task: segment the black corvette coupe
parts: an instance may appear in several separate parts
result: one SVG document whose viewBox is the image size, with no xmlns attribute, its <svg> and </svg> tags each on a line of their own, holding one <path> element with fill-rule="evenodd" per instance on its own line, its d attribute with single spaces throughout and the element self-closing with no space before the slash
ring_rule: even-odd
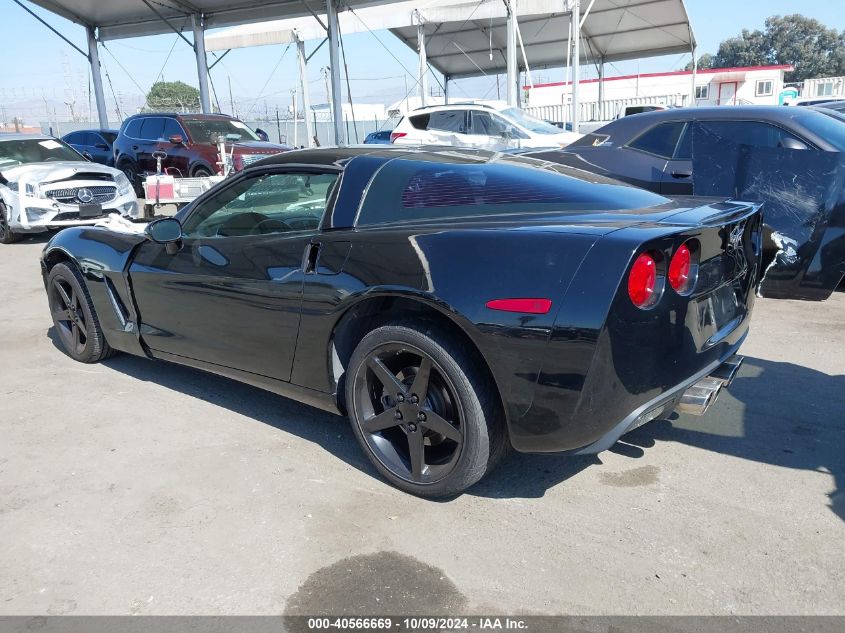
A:
<svg viewBox="0 0 845 633">
<path fill-rule="evenodd" d="M 155 220 L 141 233 L 114 226 L 62 230 L 44 248 L 42 268 L 55 328 L 68 354 L 81 362 L 96 362 L 118 351 L 185 364 L 243 381 L 337 413 L 348 413 L 357 439 L 378 470 L 396 486 L 415 494 L 431 497 L 456 494 L 481 479 L 510 448 L 526 452 L 594 453 L 610 447 L 624 432 L 676 409 L 702 414 L 739 367 L 738 348 L 746 335 L 758 271 L 761 217 L 757 206 L 729 200 L 695 207 L 585 172 L 520 157 L 470 151 L 435 151 L 376 147 L 294 151 L 264 160 L 212 189 L 173 217 Z"/>
</svg>

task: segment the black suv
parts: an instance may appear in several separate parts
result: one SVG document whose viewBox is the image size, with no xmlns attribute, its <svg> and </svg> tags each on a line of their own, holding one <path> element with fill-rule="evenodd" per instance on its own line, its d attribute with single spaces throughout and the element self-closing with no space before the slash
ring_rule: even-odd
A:
<svg viewBox="0 0 845 633">
<path fill-rule="evenodd" d="M 227 142 L 227 152 L 232 152 L 234 168 L 238 171 L 256 160 L 289 150 L 287 146 L 261 141 L 257 134 L 241 121 L 225 115 L 184 114 L 168 113 L 147 113 L 131 116 L 123 122 L 114 145 L 115 166 L 125 173 L 138 190 L 145 175 L 156 171 L 156 160 L 152 154 L 162 150 L 167 156 L 162 162 L 162 171 L 180 177 L 196 177 L 216 174 L 220 171 L 217 142 L 222 136 Z"/>
</svg>

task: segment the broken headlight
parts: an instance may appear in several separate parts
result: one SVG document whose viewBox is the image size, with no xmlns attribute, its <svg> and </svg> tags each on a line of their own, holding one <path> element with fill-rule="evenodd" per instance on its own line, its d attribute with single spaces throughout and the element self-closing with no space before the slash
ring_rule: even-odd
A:
<svg viewBox="0 0 845 633">
<path fill-rule="evenodd" d="M 38 184 L 26 183 L 25 187 L 25 191 L 26 195 L 33 197 L 40 197 L 40 189 Z M 19 182 L 8 182 L 7 186 L 11 191 L 15 192 L 19 192 Z"/>
<path fill-rule="evenodd" d="M 115 182 L 117 186 L 117 191 L 119 196 L 123 196 L 128 195 L 133 192 L 132 185 L 127 177 L 123 173 L 119 173 L 115 178 Z"/>
</svg>

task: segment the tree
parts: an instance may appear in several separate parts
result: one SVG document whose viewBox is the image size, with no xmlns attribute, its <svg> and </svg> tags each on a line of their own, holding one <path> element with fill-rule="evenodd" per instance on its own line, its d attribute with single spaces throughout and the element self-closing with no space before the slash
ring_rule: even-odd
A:
<svg viewBox="0 0 845 633">
<path fill-rule="evenodd" d="M 168 82 L 160 81 L 152 85 L 146 97 L 146 105 L 145 110 L 152 111 L 173 110 L 183 112 L 198 111 L 200 107 L 199 90 L 181 81 Z"/>
<path fill-rule="evenodd" d="M 697 69 L 707 69 L 712 68 L 713 61 L 713 57 L 710 53 L 705 53 L 698 57 L 697 65 Z M 693 69 L 693 65 L 692 60 L 686 64 L 685 71 L 690 71 Z"/>
<path fill-rule="evenodd" d="M 788 64 L 793 65 L 795 70 L 784 75 L 787 82 L 798 82 L 808 78 L 845 75 L 845 32 L 826 27 L 816 19 L 807 18 L 799 14 L 784 16 L 771 16 L 765 22 L 764 30 L 749 31 L 744 29 L 741 34 L 723 41 L 713 59 L 713 68 L 723 68 L 759 65 Z"/>
</svg>

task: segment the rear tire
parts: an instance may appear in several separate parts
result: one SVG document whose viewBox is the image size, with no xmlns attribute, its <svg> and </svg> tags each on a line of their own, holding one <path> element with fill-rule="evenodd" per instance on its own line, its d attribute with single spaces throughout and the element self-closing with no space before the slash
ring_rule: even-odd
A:
<svg viewBox="0 0 845 633">
<path fill-rule="evenodd" d="M 12 231 L 9 225 L 9 220 L 6 205 L 2 202 L 0 202 L 0 243 L 5 244 L 12 244 L 21 241 L 26 236 Z"/>
<path fill-rule="evenodd" d="M 55 265 L 50 271 L 47 281 L 48 301 L 56 332 L 64 350 L 72 359 L 85 363 L 96 363 L 115 354 L 105 339 L 84 279 L 78 269 L 72 264 L 63 262 Z"/>
<path fill-rule="evenodd" d="M 346 379 L 346 401 L 353 431 L 366 455 L 385 478 L 396 487 L 422 497 L 445 497 L 461 493 L 484 477 L 506 453 L 509 445 L 499 397 L 492 379 L 482 367 L 477 356 L 464 342 L 437 328 L 408 322 L 385 325 L 372 331 L 362 339 L 350 359 Z"/>
<path fill-rule="evenodd" d="M 193 173 L 193 177 L 208 177 L 212 175 L 211 170 L 204 166 L 199 166 L 194 169 Z"/>
</svg>

